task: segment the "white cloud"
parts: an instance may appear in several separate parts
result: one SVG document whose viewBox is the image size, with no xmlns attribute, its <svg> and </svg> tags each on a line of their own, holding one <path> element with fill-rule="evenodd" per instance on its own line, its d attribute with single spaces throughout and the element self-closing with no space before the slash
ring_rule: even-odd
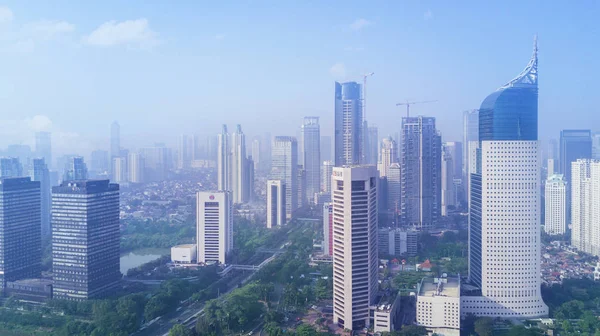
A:
<svg viewBox="0 0 600 336">
<path fill-rule="evenodd" d="M 125 45 L 146 48 L 152 47 L 158 44 L 158 40 L 155 32 L 150 27 L 147 19 L 143 18 L 141 19 L 124 21 L 122 22 L 113 21 L 105 22 L 83 39 L 86 43 L 93 46 L 106 47 L 121 45 Z"/>
<path fill-rule="evenodd" d="M 424 14 L 424 19 L 427 20 L 433 19 L 433 14 L 431 10 L 427 10 Z"/>
<path fill-rule="evenodd" d="M 329 71 L 332 76 L 337 79 L 344 79 L 346 76 L 346 69 L 344 64 L 342 63 L 335 63 L 329 70 Z"/>
<path fill-rule="evenodd" d="M 367 20 L 363 18 L 358 18 L 360 19 L 356 19 L 353 23 L 350 24 L 350 29 L 354 31 L 358 31 L 372 24 L 372 22 Z"/>
<path fill-rule="evenodd" d="M 217 40 L 222 40 L 227 36 L 224 34 L 217 34 L 213 37 Z"/>
<path fill-rule="evenodd" d="M 48 40 L 62 34 L 67 34 L 75 31 L 75 25 L 64 21 L 53 21 L 45 20 L 29 23 L 24 25 L 23 28 L 24 33 L 30 36 L 41 39 Z"/>
<path fill-rule="evenodd" d="M 35 116 L 31 118 L 25 119 L 25 122 L 29 129 L 30 129 L 36 132 L 39 131 L 50 131 L 52 128 L 52 121 L 47 116 L 43 115 L 35 115 Z"/>
<path fill-rule="evenodd" d="M 5 23 L 10 22 L 12 21 L 14 16 L 12 11 L 7 7 L 4 7 L 0 6 L 0 23 Z"/>
</svg>

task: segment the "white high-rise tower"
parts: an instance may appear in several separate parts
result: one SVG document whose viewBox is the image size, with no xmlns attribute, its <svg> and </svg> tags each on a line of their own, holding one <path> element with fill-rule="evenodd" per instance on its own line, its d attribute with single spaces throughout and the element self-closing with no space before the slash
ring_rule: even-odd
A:
<svg viewBox="0 0 600 336">
<path fill-rule="evenodd" d="M 579 159 L 571 164 L 571 222 L 572 226 L 571 239 L 571 244 L 579 250 L 596 256 L 600 255 L 600 161 L 583 159 Z"/>
<path fill-rule="evenodd" d="M 524 71 L 517 77 L 487 97 L 483 102 L 479 111 L 479 135 L 480 145 L 477 172 L 470 175 L 471 198 L 469 216 L 469 284 L 480 288 L 480 295 L 461 297 L 461 313 L 504 318 L 534 318 L 548 315 L 548 308 L 541 297 L 541 227 L 540 162 L 538 154 L 538 78 L 536 45 L 532 58 Z"/>
<path fill-rule="evenodd" d="M 227 126 L 223 124 L 222 128 L 222 132 L 218 136 L 218 153 L 217 164 L 218 186 L 218 190 L 231 190 L 231 167 L 230 163 L 231 159 L 231 152 L 229 142 L 229 135 L 227 131 Z"/>
<path fill-rule="evenodd" d="M 312 200 L 315 194 L 320 192 L 320 173 L 321 169 L 320 146 L 320 134 L 319 117 L 304 117 L 304 121 L 301 130 L 303 154 L 303 163 L 305 172 L 306 184 L 304 199 Z"/>
<path fill-rule="evenodd" d="M 377 274 L 378 267 L 377 226 L 377 186 L 378 174 L 375 166 L 346 166 L 333 168 L 332 187 L 333 199 L 333 305 L 334 322 L 340 324 L 344 329 L 359 330 L 369 326 L 370 315 L 369 311 L 377 292 L 378 283 Z"/>
<path fill-rule="evenodd" d="M 246 155 L 245 136 L 241 129 L 241 125 L 237 125 L 235 133 L 232 135 L 231 150 L 231 188 L 233 196 L 233 203 L 244 203 L 248 201 L 248 176 L 246 173 Z"/>
<path fill-rule="evenodd" d="M 555 174 L 548 177 L 545 184 L 545 220 L 544 229 L 547 234 L 554 235 L 563 235 L 566 231 L 566 182 L 564 179 L 562 174 Z"/>
<path fill-rule="evenodd" d="M 233 248 L 233 207 L 232 203 L 231 192 L 227 191 L 208 191 L 206 192 L 198 192 L 196 196 L 197 206 L 197 254 L 198 262 L 218 262 L 224 264 Z"/>
</svg>

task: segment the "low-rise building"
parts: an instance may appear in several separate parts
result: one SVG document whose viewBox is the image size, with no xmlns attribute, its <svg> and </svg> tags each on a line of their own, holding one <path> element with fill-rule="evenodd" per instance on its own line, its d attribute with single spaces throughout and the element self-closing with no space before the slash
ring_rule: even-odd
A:
<svg viewBox="0 0 600 336">
<path fill-rule="evenodd" d="M 35 278 L 31 279 L 24 279 L 6 282 L 5 295 L 7 297 L 12 297 L 19 300 L 27 302 L 40 303 L 45 302 L 52 299 L 52 280 L 48 279 Z"/>
<path fill-rule="evenodd" d="M 178 245 L 171 248 L 171 262 L 178 264 L 189 264 L 197 262 L 197 244 L 184 244 L 182 245 Z"/>
<path fill-rule="evenodd" d="M 417 252 L 417 242 L 418 232 L 411 230 L 405 230 L 398 228 L 382 228 L 378 230 L 378 241 L 379 253 L 384 255 L 399 256 L 416 256 Z"/>
<path fill-rule="evenodd" d="M 377 305 L 371 307 L 373 319 L 373 327 L 374 332 L 390 332 L 396 330 L 397 325 L 396 320 L 397 311 L 400 304 L 400 296 L 394 291 L 392 292 L 383 294 L 379 299 Z"/>
<path fill-rule="evenodd" d="M 424 327 L 432 334 L 434 333 L 441 336 L 460 336 L 460 278 L 453 278 L 443 277 L 441 278 L 424 278 L 418 286 L 417 307 L 417 324 Z"/>
</svg>

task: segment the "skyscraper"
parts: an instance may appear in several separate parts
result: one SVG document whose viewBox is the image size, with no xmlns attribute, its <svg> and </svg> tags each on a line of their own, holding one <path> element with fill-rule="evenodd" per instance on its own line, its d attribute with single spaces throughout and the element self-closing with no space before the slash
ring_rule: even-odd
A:
<svg viewBox="0 0 600 336">
<path fill-rule="evenodd" d="M 262 163 L 261 150 L 261 143 L 260 138 L 256 137 L 258 138 L 253 139 L 252 143 L 251 154 L 253 159 L 254 165 L 254 170 L 257 172 L 262 170 L 263 162 Z"/>
<path fill-rule="evenodd" d="M 377 186 L 378 174 L 375 166 L 353 166 L 349 167 L 334 167 L 333 172 L 333 230 L 334 234 L 333 245 L 333 276 L 335 280 L 333 286 L 333 321 L 345 329 L 359 330 L 369 326 L 370 320 L 369 307 L 373 302 L 377 292 L 378 286 L 377 272 L 378 268 L 377 225 Z"/>
<path fill-rule="evenodd" d="M 398 163 L 398 148 L 396 143 L 390 135 L 382 140 L 381 152 L 380 159 L 378 166 L 379 173 L 382 178 L 388 176 L 389 167 L 394 163 Z"/>
<path fill-rule="evenodd" d="M 280 180 L 267 180 L 267 191 L 266 189 L 267 197 L 267 228 L 271 228 L 284 225 L 286 222 L 286 204 L 285 206 L 286 198 L 286 186 L 284 181 Z"/>
<path fill-rule="evenodd" d="M 388 172 L 386 177 L 387 191 L 387 208 L 390 212 L 394 214 L 394 221 L 397 215 L 399 215 L 401 208 L 402 183 L 401 166 L 397 163 L 392 163 L 387 170 Z"/>
<path fill-rule="evenodd" d="M 324 161 L 322 167 L 322 174 L 321 191 L 325 193 L 331 194 L 331 181 L 333 169 L 334 165 L 332 161 Z"/>
<path fill-rule="evenodd" d="M 561 174 L 555 174 L 548 177 L 545 184 L 545 222 L 544 229 L 547 234 L 552 235 L 563 235 L 566 231 L 566 208 L 567 204 L 566 199 L 566 182 Z"/>
<path fill-rule="evenodd" d="M 571 202 L 571 223 L 572 227 L 571 238 L 571 245 L 581 251 L 592 254 L 596 256 L 600 256 L 600 193 L 597 192 L 600 190 L 600 161 L 584 159 L 580 159 L 572 163 Z"/>
<path fill-rule="evenodd" d="M 163 144 L 157 144 L 153 147 L 147 147 L 139 149 L 139 153 L 144 162 L 144 180 L 148 182 L 164 181 L 167 177 L 170 156 L 168 150 Z"/>
<path fill-rule="evenodd" d="M 378 161 L 379 151 L 379 135 L 377 126 L 373 125 L 368 127 L 368 132 L 367 136 L 368 140 L 368 148 L 366 158 L 366 164 L 377 165 Z"/>
<path fill-rule="evenodd" d="M 456 195 L 454 181 L 454 170 L 455 166 L 454 161 L 450 147 L 445 142 L 443 149 L 441 167 L 441 172 L 442 176 L 441 181 L 442 186 L 441 191 L 441 216 L 448 216 L 448 207 L 456 207 L 456 201 L 455 197 Z"/>
<path fill-rule="evenodd" d="M 228 262 L 229 255 L 233 248 L 233 205 L 231 191 L 205 191 L 197 193 L 197 257 L 199 262 L 217 262 L 224 264 Z"/>
<path fill-rule="evenodd" d="M 32 180 L 40 183 L 40 199 L 41 221 L 41 229 L 42 237 L 50 237 L 51 233 L 51 189 L 50 174 L 44 158 L 33 159 Z"/>
<path fill-rule="evenodd" d="M 0 180 L 0 235 L 2 239 L 0 246 L 0 285 L 3 290 L 6 286 L 6 282 L 22 279 L 39 277 L 41 272 L 41 213 L 40 182 L 33 181 L 28 177 L 2 178 Z"/>
<path fill-rule="evenodd" d="M 52 155 L 51 136 L 51 132 L 35 132 L 35 148 L 36 156 L 44 158 L 46 163 L 50 169 L 52 165 Z"/>
<path fill-rule="evenodd" d="M 323 206 L 323 236 L 324 238 L 322 244 L 322 249 L 323 255 L 328 256 L 333 256 L 333 205 L 327 201 Z"/>
<path fill-rule="evenodd" d="M 304 121 L 301 127 L 301 131 L 303 146 L 303 152 L 305 176 L 306 183 L 304 199 L 313 199 L 315 194 L 320 192 L 320 173 L 321 169 L 320 142 L 321 139 L 320 134 L 319 117 L 304 117 Z"/>
<path fill-rule="evenodd" d="M 332 144 L 332 140 L 331 136 L 326 135 L 322 135 L 321 138 L 320 151 L 321 149 L 321 160 L 326 161 L 333 161 L 332 150 L 333 145 Z"/>
<path fill-rule="evenodd" d="M 334 132 L 335 152 L 335 166 L 351 165 L 361 163 L 363 152 L 363 122 L 361 96 L 361 85 L 355 82 L 339 83 L 335 82 L 335 128 Z"/>
<path fill-rule="evenodd" d="M 20 162 L 18 158 L 12 157 L 2 157 L 0 160 L 0 177 L 23 177 L 23 167 Z"/>
<path fill-rule="evenodd" d="M 428 230 L 437 224 L 441 210 L 441 137 L 436 129 L 435 118 L 419 116 L 402 118 L 402 149 L 401 156 L 402 178 L 402 187 L 401 208 L 403 225 L 414 227 L 421 230 Z"/>
<path fill-rule="evenodd" d="M 453 164 L 453 169 L 454 175 L 450 178 L 455 179 L 462 179 L 462 174 L 463 152 L 463 144 L 460 142 L 445 142 L 444 145 L 445 152 L 452 158 Z"/>
<path fill-rule="evenodd" d="M 244 203 L 248 201 L 248 181 L 247 183 L 248 176 L 246 173 L 246 153 L 245 136 L 241 129 L 241 125 L 237 125 L 235 133 L 232 134 L 231 149 L 231 189 L 234 203 Z"/>
<path fill-rule="evenodd" d="M 144 183 L 144 173 L 145 169 L 144 160 L 142 156 L 138 153 L 129 153 L 128 158 L 128 181 L 132 183 Z"/>
<path fill-rule="evenodd" d="M 127 165 L 127 161 L 125 157 L 113 157 L 112 162 L 112 181 L 119 184 L 127 182 L 128 172 Z"/>
<path fill-rule="evenodd" d="M 88 178 L 88 174 L 87 167 L 84 161 L 83 157 L 76 156 L 70 159 L 66 165 L 64 174 L 63 181 L 74 180 L 85 180 Z"/>
<path fill-rule="evenodd" d="M 110 147 L 110 162 L 112 162 L 112 158 L 120 156 L 120 126 L 117 121 L 113 121 L 111 125 Z"/>
<path fill-rule="evenodd" d="M 90 167 L 94 174 L 95 175 L 99 175 L 107 173 L 109 170 L 109 156 L 108 152 L 105 150 L 96 150 L 91 152 L 91 163 Z"/>
<path fill-rule="evenodd" d="M 288 219 L 292 217 L 293 212 L 298 208 L 298 160 L 297 141 L 295 137 L 285 136 L 275 136 L 272 146 L 271 163 L 271 170 L 270 179 L 276 179 L 285 181 L 286 191 L 286 216 Z"/>
<path fill-rule="evenodd" d="M 467 201 L 470 202 L 470 175 L 476 172 L 477 160 L 477 150 L 479 147 L 479 110 L 471 110 L 469 111 L 465 111 L 463 115 L 463 144 L 464 148 L 462 169 L 463 179 L 463 186 L 465 186 L 465 194 L 467 197 Z"/>
<path fill-rule="evenodd" d="M 231 150 L 229 142 L 229 135 L 227 131 L 227 126 L 223 124 L 221 133 L 218 136 L 218 149 L 217 164 L 218 186 L 218 190 L 231 190 Z"/>
<path fill-rule="evenodd" d="M 188 135 L 180 135 L 178 139 L 177 155 L 177 169 L 181 170 L 190 168 L 193 158 L 194 150 L 193 137 L 189 137 Z"/>
<path fill-rule="evenodd" d="M 563 174 L 566 181 L 571 181 L 571 163 L 576 161 L 579 159 L 592 159 L 592 132 L 589 130 L 562 130 L 560 134 L 560 173 Z"/>
<path fill-rule="evenodd" d="M 118 286 L 121 278 L 120 263 L 119 185 L 110 183 L 109 180 L 83 180 L 81 181 L 65 181 L 59 186 L 52 187 L 52 225 L 53 293 L 54 298 L 79 301 L 89 299 L 104 297 L 114 292 Z"/>
<path fill-rule="evenodd" d="M 461 309 L 463 313 L 504 318 L 527 318 L 547 316 L 548 308 L 541 298 L 541 286 L 540 187 L 540 170 L 538 156 L 538 87 L 537 52 L 536 45 L 532 58 L 523 72 L 517 77 L 488 96 L 482 103 L 479 113 L 479 132 L 480 146 L 476 173 L 471 175 L 471 198 L 469 216 L 469 282 L 480 289 L 481 296 L 462 296 Z"/>
</svg>

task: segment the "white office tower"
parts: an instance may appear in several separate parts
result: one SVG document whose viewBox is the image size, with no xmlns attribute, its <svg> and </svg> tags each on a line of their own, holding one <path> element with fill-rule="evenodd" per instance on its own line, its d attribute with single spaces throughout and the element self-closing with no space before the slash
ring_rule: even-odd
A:
<svg viewBox="0 0 600 336">
<path fill-rule="evenodd" d="M 546 233 L 550 235 L 563 235 L 566 231 L 566 182 L 565 182 L 562 174 L 555 174 L 548 177 L 545 184 L 545 224 L 544 228 Z"/>
<path fill-rule="evenodd" d="M 127 162 L 125 157 L 113 157 L 112 162 L 112 182 L 117 183 L 123 183 L 127 182 Z"/>
<path fill-rule="evenodd" d="M 233 209 L 231 192 L 227 191 L 206 191 L 196 193 L 197 201 L 197 254 L 198 262 L 208 263 L 211 262 L 217 262 L 225 264 L 233 247 Z"/>
<path fill-rule="evenodd" d="M 378 164 L 378 168 L 380 177 L 387 177 L 388 175 L 389 167 L 394 163 L 398 163 L 398 148 L 396 143 L 390 135 L 382 140 L 381 152 L 380 159 Z"/>
<path fill-rule="evenodd" d="M 320 134 L 319 117 L 305 117 L 301 128 L 301 132 L 303 153 L 303 167 L 305 171 L 305 195 L 303 199 L 313 200 L 316 193 L 319 193 L 321 180 L 320 179 L 321 162 L 320 150 Z"/>
<path fill-rule="evenodd" d="M 270 179 L 277 179 L 285 182 L 286 202 L 286 218 L 290 219 L 293 212 L 298 208 L 298 160 L 297 141 L 295 137 L 285 136 L 276 136 L 273 141 L 272 145 L 271 164 L 271 174 Z"/>
<path fill-rule="evenodd" d="M 600 161 L 583 159 L 579 159 L 571 164 L 571 218 L 572 230 L 571 234 L 572 240 L 571 245 L 581 251 L 598 256 L 600 255 Z"/>
<path fill-rule="evenodd" d="M 332 174 L 334 165 L 332 161 L 324 161 L 322 167 L 322 174 L 321 191 L 325 193 L 331 194 L 331 188 Z"/>
<path fill-rule="evenodd" d="M 469 111 L 465 111 L 463 115 L 463 148 L 464 148 L 462 169 L 463 177 L 463 185 L 465 188 L 465 194 L 467 197 L 467 202 L 470 202 L 470 175 L 476 172 L 477 162 L 477 150 L 479 147 L 479 110 L 471 110 Z"/>
<path fill-rule="evenodd" d="M 393 163 L 388 167 L 387 180 L 387 203 L 387 209 L 391 211 L 395 214 L 399 214 L 401 209 L 401 167 L 399 163 Z"/>
<path fill-rule="evenodd" d="M 441 216 L 448 216 L 448 206 L 456 207 L 456 201 L 455 196 L 456 196 L 454 180 L 454 163 L 453 158 L 449 152 L 448 153 L 447 147 L 444 147 L 442 155 L 442 198 Z"/>
<path fill-rule="evenodd" d="M 266 194 L 267 192 L 267 228 L 270 228 L 284 225 L 286 222 L 286 186 L 284 181 L 280 180 L 268 180 Z"/>
<path fill-rule="evenodd" d="M 469 217 L 469 283 L 481 290 L 476 296 L 462 296 L 462 313 L 506 319 L 514 318 L 521 319 L 535 318 L 548 315 L 548 308 L 541 297 L 541 226 L 540 163 L 538 152 L 538 112 L 537 47 L 526 69 L 519 76 L 488 96 L 483 102 L 479 111 L 480 164 L 476 173 L 471 175 L 471 197 Z"/>
<path fill-rule="evenodd" d="M 369 307 L 373 302 L 378 288 L 377 269 L 378 264 L 377 231 L 377 186 L 378 174 L 375 166 L 346 166 L 334 168 L 332 181 L 333 219 L 333 299 L 334 321 L 344 329 L 359 330 L 369 326 Z"/>
<path fill-rule="evenodd" d="M 246 155 L 245 136 L 241 129 L 241 125 L 237 125 L 235 133 L 232 135 L 231 148 L 231 189 L 233 196 L 233 203 L 244 203 L 248 201 L 248 177 L 246 166 Z"/>
<path fill-rule="evenodd" d="M 229 142 L 229 135 L 227 131 L 227 126 L 223 124 L 222 128 L 222 132 L 218 136 L 218 148 L 217 167 L 218 189 L 221 190 L 231 190 L 231 163 L 230 165 L 231 157 L 231 150 Z"/>
<path fill-rule="evenodd" d="M 144 169 L 145 169 L 143 157 L 138 153 L 129 153 L 128 158 L 128 179 L 130 183 L 144 183 Z"/>
<path fill-rule="evenodd" d="M 556 164 L 556 160 L 554 159 L 548 159 L 547 162 L 547 176 L 549 177 L 555 174 L 556 172 L 556 168 L 555 170 Z M 563 177 L 564 179 L 564 174 Z"/>
</svg>

